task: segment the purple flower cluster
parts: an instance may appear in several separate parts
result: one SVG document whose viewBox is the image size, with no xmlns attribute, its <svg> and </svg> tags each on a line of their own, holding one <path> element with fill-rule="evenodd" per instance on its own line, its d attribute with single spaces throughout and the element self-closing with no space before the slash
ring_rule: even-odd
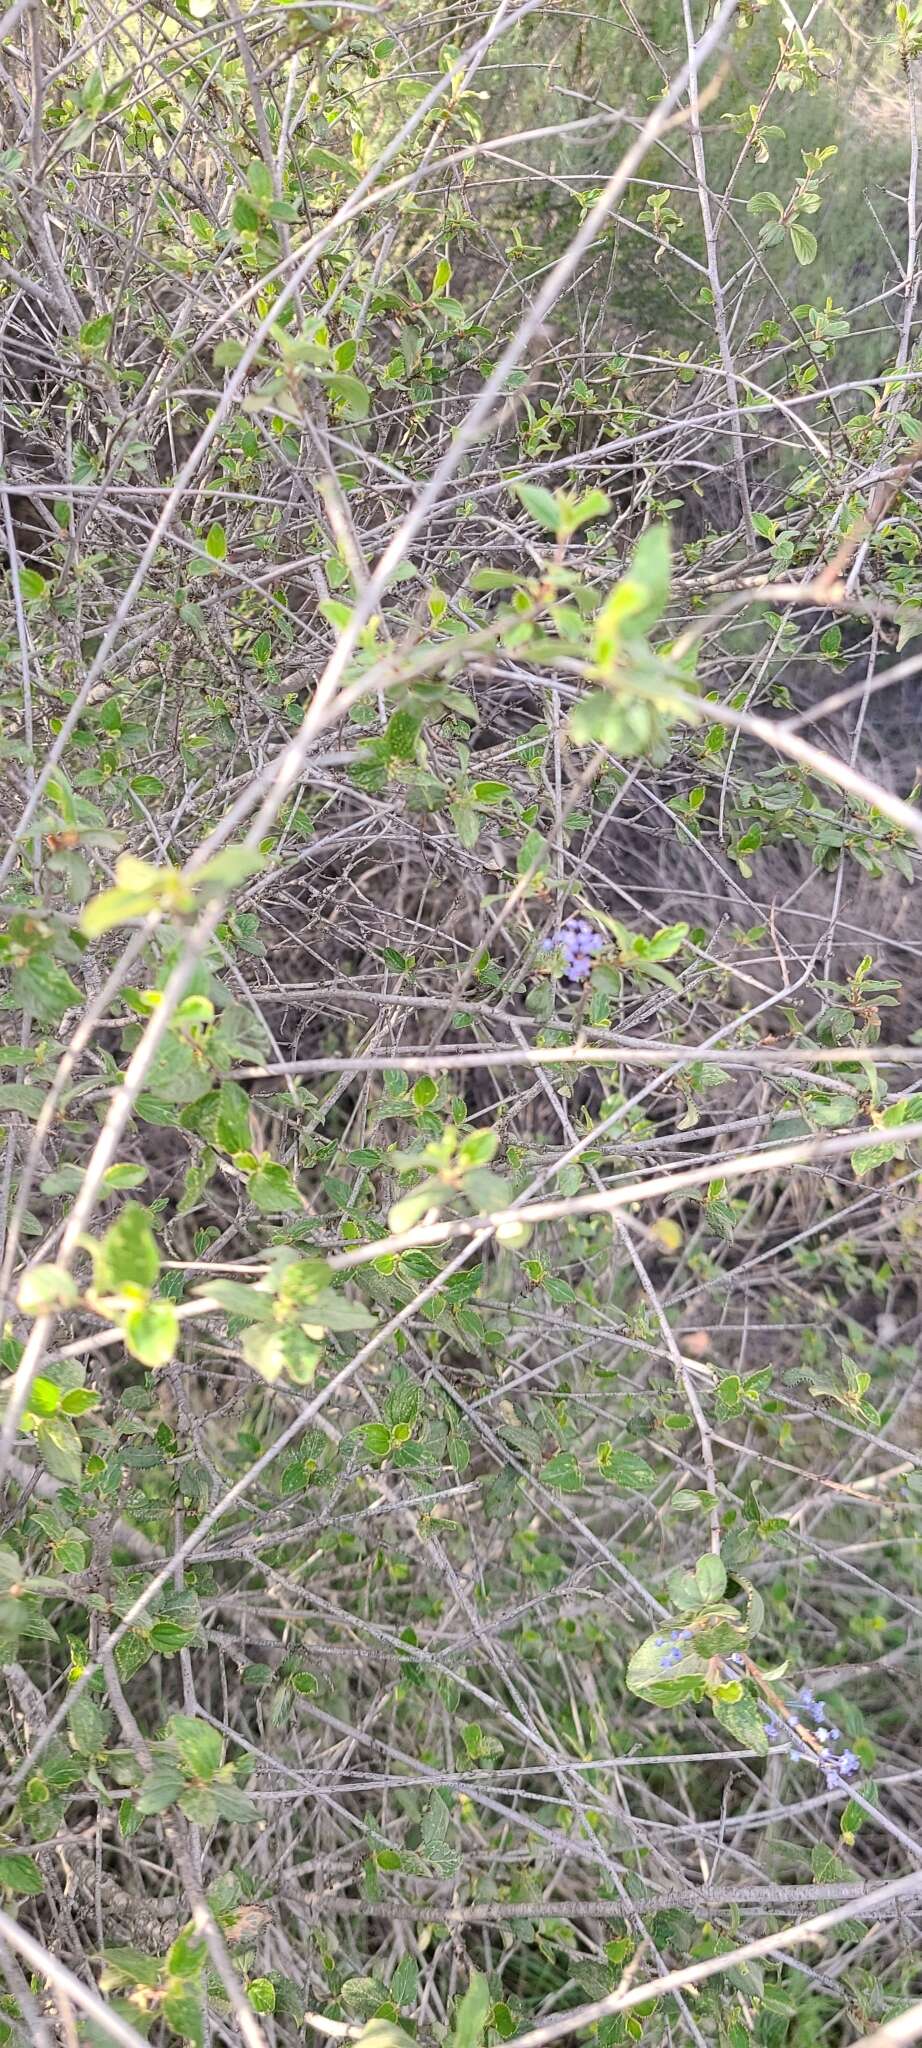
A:
<svg viewBox="0 0 922 2048">
<path fill-rule="evenodd" d="M 822 1701 L 818 1701 L 808 1686 L 792 1697 L 791 1706 L 801 1719 L 810 1719 L 816 1727 L 816 1741 L 821 1747 L 821 1755 L 799 1735 L 796 1728 L 766 1707 L 762 1709 L 767 1734 L 772 1742 L 780 1742 L 786 1754 L 797 1759 L 805 1759 L 819 1765 L 830 1789 L 839 1788 L 861 1771 L 860 1759 L 849 1748 L 838 1752 L 831 1746 L 841 1741 L 841 1730 L 827 1723 L 826 1709 Z"/>
<path fill-rule="evenodd" d="M 547 938 L 543 943 L 541 950 L 546 953 L 555 952 L 559 947 L 563 951 L 565 963 L 564 973 L 567 980 L 575 983 L 585 980 L 591 970 L 594 956 L 604 949 L 605 942 L 586 919 L 578 916 L 572 916 L 566 919 L 555 936 Z"/>
<path fill-rule="evenodd" d="M 662 1659 L 662 1668 L 666 1669 L 681 1662 L 686 1653 L 682 1645 L 692 1639 L 693 1631 L 689 1628 L 671 1630 L 668 1636 L 658 1636 L 654 1639 L 656 1647 L 665 1649 L 665 1654 Z"/>
</svg>

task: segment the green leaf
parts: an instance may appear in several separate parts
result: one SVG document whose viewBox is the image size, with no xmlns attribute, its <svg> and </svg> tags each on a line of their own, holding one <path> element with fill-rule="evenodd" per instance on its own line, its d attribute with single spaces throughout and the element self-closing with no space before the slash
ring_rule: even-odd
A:
<svg viewBox="0 0 922 2048">
<path fill-rule="evenodd" d="M 54 1543 L 54 1555 L 57 1568 L 64 1573 L 75 1573 L 84 1570 L 87 1564 L 89 1555 L 89 1542 L 76 1530 L 61 1537 Z"/>
<path fill-rule="evenodd" d="M 131 1837 L 137 1834 L 143 1825 L 143 1812 L 138 1812 L 132 1798 L 123 1798 L 119 1803 L 119 1834 L 124 1841 L 131 1841 Z M 121 1676 L 121 1661 L 118 1650 L 115 1656 Z M 158 1968 L 158 1978 L 160 1978 L 160 1968 Z"/>
<path fill-rule="evenodd" d="M 171 2029 L 191 2048 L 204 2048 L 205 2034 L 205 2012 L 203 1992 L 188 1979 L 180 1978 L 168 1983 L 162 2005 L 163 2017 Z"/>
<path fill-rule="evenodd" d="M 230 1779 L 223 1782 L 216 1780 L 210 1789 L 219 1817 L 234 1825 L 247 1825 L 259 1820 L 259 1811 L 251 1795 Z"/>
<path fill-rule="evenodd" d="M 516 874 L 521 879 L 530 876 L 533 889 L 540 887 L 547 862 L 547 843 L 538 832 L 532 829 L 526 835 L 516 855 Z"/>
<path fill-rule="evenodd" d="M 452 2048 L 476 2048 L 483 2036 L 492 2002 L 488 1981 L 482 1973 L 474 1971 L 456 2012 L 452 2040 Z"/>
<path fill-rule="evenodd" d="M 238 192 L 234 199 L 232 211 L 232 225 L 239 232 L 258 232 L 261 224 L 260 212 L 249 197 L 244 192 Z"/>
<path fill-rule="evenodd" d="M 197 893 L 212 896 L 234 890 L 265 867 L 265 855 L 257 849 L 241 845 L 232 845 L 225 848 L 206 863 L 195 873 L 194 882 Z M 246 1006 L 230 1005 L 233 1010 Z"/>
<path fill-rule="evenodd" d="M 218 1731 L 198 1718 L 181 1714 L 173 1714 L 167 1725 L 167 1735 L 178 1751 L 183 1768 L 189 1775 L 207 1781 L 211 1780 L 221 1765 L 223 1757 L 223 1740 Z"/>
<path fill-rule="evenodd" d="M 815 1843 L 811 1850 L 811 1869 L 814 1881 L 818 1883 L 847 1882 L 853 1879 L 854 1873 L 847 1862 L 825 1843 Z"/>
<path fill-rule="evenodd" d="M 325 1290 L 310 1303 L 305 1304 L 297 1319 L 313 1334 L 319 1329 L 336 1333 L 366 1331 L 374 1327 L 374 1319 L 364 1304 L 350 1300 L 332 1290 Z"/>
<path fill-rule="evenodd" d="M 376 1978 L 365 1976 L 348 1977 L 342 1984 L 340 1995 L 347 2012 L 359 2019 L 371 2017 L 382 2002 L 384 1994 L 381 1983 Z"/>
<path fill-rule="evenodd" d="M 596 487 L 587 492 L 571 509 L 568 521 L 569 527 L 573 530 L 592 521 L 606 516 L 612 510 L 611 501 L 605 492 Z"/>
<path fill-rule="evenodd" d="M 45 1881 L 32 1857 L 23 1852 L 10 1851 L 0 1853 L 0 1886 L 15 1894 L 23 1896 L 39 1896 L 46 1890 Z"/>
<path fill-rule="evenodd" d="M 668 528 L 663 522 L 648 528 L 640 538 L 635 549 L 628 574 L 616 585 L 597 618 L 593 638 L 593 656 L 603 668 L 614 663 L 624 640 L 645 636 L 662 615 L 668 599 L 671 579 L 671 554 Z"/>
<path fill-rule="evenodd" d="M 858 1148 L 851 1154 L 850 1163 L 853 1173 L 860 1178 L 896 1157 L 900 1157 L 904 1149 L 896 1140 L 875 1145 Z"/>
<path fill-rule="evenodd" d="M 626 1675 L 626 1683 L 629 1691 L 653 1704 L 671 1706 L 702 1697 L 708 1672 L 708 1662 L 685 1642 L 674 1645 L 668 1633 L 661 1636 L 649 1636 L 639 1647 L 630 1660 Z M 672 1651 L 678 1647 L 682 1654 L 674 1661 Z"/>
<path fill-rule="evenodd" d="M 345 417 L 350 420 L 361 421 L 367 418 L 371 407 L 371 394 L 367 386 L 355 375 L 345 372 L 337 372 L 325 379 L 327 389 L 340 406 Z"/>
<path fill-rule="evenodd" d="M 161 1971 L 159 1958 L 130 1947 L 107 1947 L 102 1951 L 106 1967 L 101 1982 L 104 1990 L 140 1985 L 153 1989 L 159 1985 Z"/>
<path fill-rule="evenodd" d="M 171 1655 L 188 1646 L 195 1638 L 197 1630 L 191 1627 L 186 1628 L 173 1621 L 158 1618 L 149 1629 L 149 1640 L 152 1648 L 164 1655 Z"/>
<path fill-rule="evenodd" d="M 388 1216 L 389 1229 L 397 1235 L 412 1229 L 430 1209 L 438 1211 L 447 1192 L 437 1177 L 428 1177 L 420 1185 L 391 1206 Z"/>
<path fill-rule="evenodd" d="M 515 486 L 515 492 L 530 518 L 538 525 L 556 535 L 563 524 L 563 512 L 560 504 L 554 494 L 542 487 L 523 484 Z"/>
<path fill-rule="evenodd" d="M 304 162 L 308 166 L 326 171 L 332 175 L 343 179 L 351 186 L 358 182 L 359 172 L 351 162 L 318 144 L 311 144 L 304 153 Z"/>
<path fill-rule="evenodd" d="M 458 1150 L 457 1159 L 458 1170 L 466 1173 L 470 1168 L 487 1165 L 495 1155 L 499 1144 L 499 1134 L 493 1129 L 483 1129 L 470 1132 L 463 1140 Z"/>
<path fill-rule="evenodd" d="M 214 522 L 210 527 L 205 539 L 205 551 L 210 559 L 219 563 L 225 561 L 227 554 L 227 539 L 224 527 L 218 522 Z"/>
<path fill-rule="evenodd" d="M 48 590 L 48 584 L 45 578 L 37 571 L 28 567 L 20 567 L 18 574 L 18 582 L 21 595 L 24 600 L 36 602 L 44 599 Z"/>
<path fill-rule="evenodd" d="M 269 1215 L 288 1213 L 303 1213 L 304 1206 L 288 1168 L 276 1162 L 267 1162 L 250 1177 L 247 1189 L 248 1197 L 262 1213 Z"/>
<path fill-rule="evenodd" d="M 109 1730 L 109 1716 L 84 1692 L 72 1702 L 68 1714 L 68 1723 L 71 1739 L 76 1750 L 83 1755 L 90 1756 L 98 1754 L 104 1747 Z"/>
<path fill-rule="evenodd" d="M 166 1365 L 174 1355 L 178 1341 L 180 1327 L 176 1309 L 171 1301 L 158 1300 L 128 1310 L 122 1323 L 125 1344 L 130 1354 L 146 1366 L 153 1369 Z"/>
<path fill-rule="evenodd" d="M 194 1290 L 197 1295 L 213 1299 L 230 1314 L 243 1317 L 251 1321 L 273 1321 L 274 1313 L 271 1296 L 267 1293 L 239 1282 L 219 1278 Z"/>
<path fill-rule="evenodd" d="M 464 1197 L 477 1212 L 482 1214 L 507 1208 L 509 1191 L 502 1177 L 485 1168 L 474 1168 L 467 1171 L 464 1178 Z"/>
<path fill-rule="evenodd" d="M 459 840 L 464 847 L 471 850 L 476 846 L 480 832 L 481 826 L 476 809 L 471 804 L 455 798 L 452 803 L 452 817 Z"/>
<path fill-rule="evenodd" d="M 94 1283 L 96 1293 L 101 1296 L 118 1295 L 126 1285 L 141 1288 L 153 1288 L 159 1276 L 160 1262 L 148 1211 L 138 1203 L 128 1203 L 94 1249 Z"/>
<path fill-rule="evenodd" d="M 26 1269 L 20 1281 L 17 1297 L 17 1304 L 23 1314 L 35 1316 L 73 1307 L 79 1299 L 79 1291 L 73 1278 L 65 1268 L 52 1263 L 45 1263 Z"/>
<path fill-rule="evenodd" d="M 353 2044 L 353 2048 L 413 2048 L 411 2037 L 397 2025 L 381 2017 L 375 2016 L 364 2026 Z M 383 1859 L 389 1855 L 389 1851 L 381 1851 L 377 1860 L 381 1868 L 390 1867 Z"/>
<path fill-rule="evenodd" d="M 849 1799 L 841 1813 L 839 1822 L 841 1838 L 850 1846 L 853 1842 L 855 1837 L 867 1818 L 863 1809 L 855 1800 Z"/>
<path fill-rule="evenodd" d="M 79 1386 L 73 1388 L 63 1396 L 60 1402 L 61 1411 L 67 1415 L 80 1415 L 99 1405 L 101 1397 L 97 1391 Z"/>
<path fill-rule="evenodd" d="M 391 1434 L 387 1425 L 376 1423 L 360 1425 L 354 1433 L 361 1443 L 365 1455 L 376 1460 L 383 1460 L 389 1454 L 391 1443 Z"/>
<path fill-rule="evenodd" d="M 219 1815 L 215 1794 L 210 1786 L 187 1782 L 183 1791 L 176 1802 L 183 1814 L 196 1825 L 209 1829 L 217 1822 Z"/>
<path fill-rule="evenodd" d="M 583 1481 L 581 1469 L 578 1461 L 572 1452 L 561 1451 L 543 1465 L 539 1474 L 540 1482 L 562 1492 L 577 1492 L 582 1489 Z"/>
<path fill-rule="evenodd" d="M 784 211 L 782 202 L 776 194 L 765 189 L 752 195 L 747 202 L 747 212 L 757 216 L 764 213 L 780 214 Z"/>
<path fill-rule="evenodd" d="M 629 1450 L 614 1450 L 610 1444 L 600 1446 L 598 1461 L 600 1471 L 608 1481 L 629 1491 L 644 1493 L 651 1491 L 656 1483 L 655 1473 L 645 1459 L 637 1453 Z M 608 1454 L 603 1458 L 603 1451 Z"/>
<path fill-rule="evenodd" d="M 739 1699 L 731 1702 L 712 1697 L 712 1709 L 715 1717 L 741 1745 L 761 1755 L 767 1753 L 769 1745 L 764 1723 L 756 1699 L 748 1692 Z"/>
<path fill-rule="evenodd" d="M 268 204 L 273 195 L 273 182 L 271 173 L 265 162 L 260 158 L 253 158 L 247 168 L 247 180 L 249 188 L 255 199 L 261 204 Z"/>
<path fill-rule="evenodd" d="M 22 1573 L 22 1563 L 18 1554 L 10 1545 L 0 1544 L 0 1592 L 8 1592 L 9 1588 L 20 1580 Z"/>
<path fill-rule="evenodd" d="M 688 936 L 689 928 L 688 923 L 680 922 L 669 927 L 658 930 L 650 940 L 646 942 L 646 958 L 657 962 L 674 957 L 681 948 Z"/>
<path fill-rule="evenodd" d="M 518 588 L 523 580 L 509 570 L 483 567 L 474 571 L 469 580 L 471 589 L 479 592 L 483 591 L 488 592 Z"/>
<path fill-rule="evenodd" d="M 631 577 L 645 592 L 645 605 L 637 621 L 644 632 L 661 617 L 669 597 L 672 570 L 669 528 L 663 521 L 649 526 L 638 540 L 631 562 Z"/>
<path fill-rule="evenodd" d="M 818 245 L 816 236 L 800 222 L 794 221 L 790 223 L 790 233 L 793 250 L 799 264 L 805 266 L 812 264 L 817 255 Z"/>
<path fill-rule="evenodd" d="M 280 1303 L 287 1309 L 311 1306 L 327 1296 L 333 1274 L 328 1262 L 324 1259 L 314 1256 L 306 1258 L 286 1260 L 276 1281 L 277 1291 Z"/>
<path fill-rule="evenodd" d="M 306 1336 L 298 1326 L 292 1325 L 280 1328 L 274 1325 L 254 1324 L 245 1332 L 241 1348 L 245 1361 L 270 1383 L 274 1383 L 283 1373 L 297 1384 L 306 1385 L 311 1383 L 322 1355 L 322 1345 Z"/>
<path fill-rule="evenodd" d="M 53 1476 L 73 1485 L 79 1485 L 82 1478 L 82 1449 L 79 1436 L 73 1425 L 65 1415 L 60 1413 L 39 1423 L 35 1433 L 37 1447 L 47 1471 Z"/>
<path fill-rule="evenodd" d="M 570 715 L 570 730 L 576 746 L 599 744 L 621 757 L 645 754 L 652 749 L 657 735 L 658 723 L 655 706 L 645 698 L 620 690 L 616 693 L 606 690 L 590 693 L 579 700 Z M 612 659 L 617 649 L 613 646 L 610 653 Z"/>
<path fill-rule="evenodd" d="M 389 760 L 412 761 L 415 756 L 420 730 L 420 720 L 407 710 L 401 710 L 394 713 L 389 719 L 383 735 L 383 746 Z"/>
<path fill-rule="evenodd" d="M 200 1162 L 190 1162 L 186 1170 L 176 1212 L 177 1216 L 185 1215 L 199 1206 L 203 1194 L 214 1174 L 216 1162 L 214 1153 L 207 1149 Z"/>
<path fill-rule="evenodd" d="M 103 1177 L 103 1183 L 106 1188 L 119 1190 L 136 1187 L 144 1184 L 148 1177 L 148 1168 L 143 1165 L 126 1162 L 114 1164 L 107 1169 Z"/>
<path fill-rule="evenodd" d="M 272 1044 L 268 1031 L 260 1016 L 248 1005 L 234 1002 L 227 1005 L 220 1013 L 208 1037 L 208 1056 L 221 1071 L 238 1062 L 250 1064 L 262 1064 L 272 1057 Z M 246 1149 L 238 1146 L 233 1149 Z"/>
<path fill-rule="evenodd" d="M 108 313 L 88 321 L 81 326 L 79 337 L 81 346 L 90 350 L 104 347 L 110 337 L 113 325 L 113 315 Z"/>
<path fill-rule="evenodd" d="M 61 1389 L 40 1374 L 33 1382 L 29 1394 L 27 1412 L 32 1416 L 45 1417 L 56 1413 L 62 1405 L 62 1396 Z"/>
<path fill-rule="evenodd" d="M 412 1956 L 407 1955 L 402 1957 L 390 1980 L 389 1994 L 394 2003 L 399 2006 L 415 2006 L 419 1993 L 419 1967 Z"/>
<path fill-rule="evenodd" d="M 56 1025 L 71 1008 L 83 1001 L 83 994 L 66 970 L 48 951 L 33 951 L 12 977 L 11 992 L 15 1005 L 32 1014 L 40 1024 Z"/>
<path fill-rule="evenodd" d="M 670 1572 L 667 1581 L 670 1599 L 677 1608 L 684 1611 L 693 1611 L 701 1605 L 701 1595 L 696 1577 L 692 1573 L 679 1569 Z"/>
<path fill-rule="evenodd" d="M 699 1559 L 695 1567 L 695 1580 L 702 1602 L 708 1603 L 721 1600 L 725 1591 L 727 1582 L 727 1572 L 719 1556 L 709 1554 Z"/>
<path fill-rule="evenodd" d="M 249 1152 L 252 1142 L 250 1118 L 250 1100 L 245 1090 L 236 1083 L 223 1081 L 220 1088 L 200 1097 L 184 1110 L 180 1119 L 181 1127 L 195 1132 L 209 1144 L 232 1157 L 236 1154 Z M 209 1056 L 213 1053 L 209 1040 Z"/>
<path fill-rule="evenodd" d="M 205 1965 L 207 1957 L 207 1945 L 202 1936 L 196 1934 L 191 1927 L 185 1927 L 173 1942 L 166 1957 L 166 1970 L 170 1977 L 193 1977 L 199 1975 Z"/>
<path fill-rule="evenodd" d="M 133 856 L 123 856 L 115 863 L 116 886 L 100 894 L 84 906 L 80 919 L 80 927 L 85 936 L 92 939 L 103 935 L 119 924 L 145 917 L 152 911 L 168 909 L 180 912 L 193 908 L 192 890 L 176 868 L 159 869 Z"/>
<path fill-rule="evenodd" d="M 31 1119 L 37 1118 L 44 1106 L 46 1090 L 33 1084 L 14 1083 L 0 1083 L 0 1110 L 13 1110 Z"/>
<path fill-rule="evenodd" d="M 242 359 L 244 352 L 244 344 L 231 338 L 226 338 L 217 344 L 212 353 L 212 361 L 214 369 L 235 369 Z"/>
<path fill-rule="evenodd" d="M 139 1112 L 150 1116 L 152 1121 L 176 1123 L 177 1119 L 171 1116 L 164 1120 L 162 1113 L 163 1106 L 188 1104 L 201 1096 L 210 1079 L 206 1060 L 196 1045 L 179 1036 L 177 1030 L 171 1029 L 159 1047 L 148 1073 L 146 1090 L 139 1098 Z M 161 1114 L 155 1111 L 154 1105 L 160 1105 Z"/>
<path fill-rule="evenodd" d="M 175 1802 L 185 1787 L 185 1779 L 176 1764 L 164 1758 L 157 1760 L 142 1781 L 141 1786 L 134 1799 L 139 1814 L 152 1816 L 162 1812 Z"/>
</svg>

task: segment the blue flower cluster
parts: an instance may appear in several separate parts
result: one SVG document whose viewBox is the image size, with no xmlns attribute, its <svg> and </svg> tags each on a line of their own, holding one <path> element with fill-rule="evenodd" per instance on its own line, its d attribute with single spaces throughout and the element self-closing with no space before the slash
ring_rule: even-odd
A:
<svg viewBox="0 0 922 2048">
<path fill-rule="evenodd" d="M 681 1646 L 692 1639 L 693 1631 L 689 1628 L 671 1630 L 668 1636 L 658 1636 L 654 1639 L 656 1647 L 664 1649 L 665 1653 L 661 1661 L 664 1670 L 681 1662 L 686 1652 Z"/>
<path fill-rule="evenodd" d="M 801 1718 L 812 1720 L 816 1729 L 816 1741 L 821 1747 L 821 1755 L 804 1740 L 787 1720 L 783 1720 L 768 1707 L 762 1708 L 767 1736 L 772 1742 L 780 1742 L 786 1754 L 795 1758 L 805 1759 L 819 1765 L 830 1789 L 839 1788 L 861 1771 L 860 1759 L 849 1748 L 838 1752 L 831 1746 L 841 1741 L 841 1730 L 827 1723 L 826 1709 L 809 1688 L 804 1686 L 793 1698 L 791 1706 Z"/>
<path fill-rule="evenodd" d="M 571 982 L 581 982 L 590 974 L 594 956 L 604 949 L 605 942 L 585 918 L 573 916 L 565 920 L 556 935 L 543 941 L 541 950 L 547 953 L 554 952 L 559 948 L 563 951 L 565 963 L 565 979 Z"/>
</svg>

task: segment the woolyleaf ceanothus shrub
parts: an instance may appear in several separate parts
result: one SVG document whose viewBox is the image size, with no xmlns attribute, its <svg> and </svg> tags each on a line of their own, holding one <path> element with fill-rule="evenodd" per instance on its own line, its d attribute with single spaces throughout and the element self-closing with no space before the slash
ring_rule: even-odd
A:
<svg viewBox="0 0 922 2048">
<path fill-rule="evenodd" d="M 181 3 L 175 16 L 12 8 L 1 75 L 4 376 L 0 674 L 3 914 L 0 920 L 0 1687 L 3 1691 L 0 2048 L 56 2038 L 293 2048 L 311 2029 L 373 2048 L 482 2048 L 533 2036 L 757 2048 L 877 2036 L 916 1996 L 914 1553 L 922 1482 L 915 1443 L 921 1020 L 916 954 L 919 561 L 915 182 L 918 10 L 669 9 L 471 10 Z M 788 1934 L 826 1915 L 808 1968 Z"/>
</svg>

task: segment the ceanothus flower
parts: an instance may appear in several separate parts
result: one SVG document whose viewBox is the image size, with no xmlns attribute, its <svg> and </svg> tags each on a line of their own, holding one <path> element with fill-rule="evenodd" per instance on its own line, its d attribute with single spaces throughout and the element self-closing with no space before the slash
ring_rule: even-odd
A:
<svg viewBox="0 0 922 2048">
<path fill-rule="evenodd" d="M 807 1760 L 819 1766 L 829 1789 L 841 1788 L 861 1771 L 860 1759 L 848 1748 L 838 1752 L 834 1746 L 841 1740 L 841 1730 L 827 1723 L 825 1706 L 806 1685 L 790 1701 L 791 1708 L 802 1717 L 814 1722 L 819 1753 L 790 1722 L 763 1704 L 762 1713 L 766 1734 L 771 1742 L 780 1744 L 784 1754 L 796 1760 Z"/>
<path fill-rule="evenodd" d="M 605 941 L 585 918 L 574 914 L 565 920 L 556 934 L 543 941 L 541 951 L 548 953 L 561 949 L 564 956 L 564 978 L 574 984 L 585 980 L 591 971 L 594 957 L 604 949 Z"/>
</svg>

